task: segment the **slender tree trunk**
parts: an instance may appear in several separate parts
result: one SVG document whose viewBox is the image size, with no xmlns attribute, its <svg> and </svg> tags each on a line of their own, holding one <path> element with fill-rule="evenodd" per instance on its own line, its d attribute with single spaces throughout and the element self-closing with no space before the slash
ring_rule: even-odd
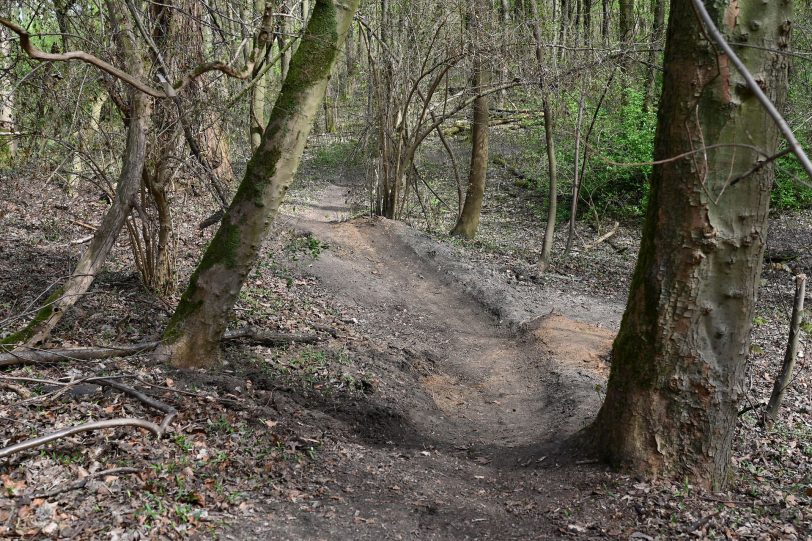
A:
<svg viewBox="0 0 812 541">
<path fill-rule="evenodd" d="M 605 46 L 608 45 L 609 38 L 610 20 L 610 0 L 602 0 L 602 10 L 601 33 L 602 39 Z"/>
<path fill-rule="evenodd" d="M 292 56 L 292 52 L 291 48 L 285 49 L 287 41 L 294 38 L 291 36 L 293 27 L 291 16 L 293 12 L 286 1 L 280 7 L 280 13 L 281 13 L 279 25 L 280 31 L 277 38 L 277 43 L 282 55 L 281 60 L 281 81 L 284 82 L 287 77 Z"/>
<path fill-rule="evenodd" d="M 267 71 L 260 79 L 251 91 L 251 98 L 249 110 L 249 127 L 252 152 L 256 150 L 259 146 L 263 129 L 267 123 L 266 104 L 270 83 L 271 72 Z M 273 28 L 261 28 L 253 45 L 257 59 L 255 71 L 265 64 L 260 61 L 260 57 L 265 57 L 266 61 L 270 59 L 268 53 L 273 43 Z M 273 20 L 272 14 L 266 12 L 273 9 L 273 5 L 265 0 L 254 0 L 254 17 L 271 24 Z"/>
<path fill-rule="evenodd" d="M 319 106 L 324 96 L 331 69 L 346 35 L 359 1 L 317 0 L 301 43 L 291 62 L 290 69 L 263 135 L 261 144 L 248 163 L 245 176 L 219 228 L 198 265 L 164 334 L 165 343 L 157 354 L 170 358 L 175 366 L 212 366 L 217 364 L 219 357 L 218 343 L 225 331 L 229 315 L 246 277 L 256 261 L 258 252 L 297 169 Z"/>
<path fill-rule="evenodd" d="M 14 96 L 12 90 L 11 69 L 0 78 L 0 164 L 13 159 L 16 153 L 16 139 L 14 135 L 16 128 L 14 120 Z M 11 41 L 6 39 L 7 30 L 0 29 L 0 58 L 3 64 L 11 57 Z M 1 68 L 6 68 L 4 64 Z"/>
<path fill-rule="evenodd" d="M 798 353 L 799 339 L 801 322 L 803 317 L 807 278 L 805 274 L 799 274 L 796 278 L 796 291 L 791 318 L 788 343 L 781 371 L 774 384 L 770 399 L 764 414 L 764 423 L 767 427 L 771 427 L 777 418 L 785 393 L 791 382 L 795 363 Z"/>
<path fill-rule="evenodd" d="M 570 207 L 570 216 L 567 240 L 565 250 L 565 255 L 570 253 L 574 239 L 577 214 L 580 195 L 581 181 L 580 170 L 581 156 L 581 131 L 583 119 L 584 108 L 584 104 L 586 89 L 582 88 L 579 104 L 577 119 L 575 129 L 575 149 L 573 179 L 571 192 L 572 196 Z"/>
<path fill-rule="evenodd" d="M 547 218 L 541 256 L 539 264 L 539 273 L 544 273 L 548 267 L 551 260 L 551 256 L 557 215 L 557 199 L 558 195 L 557 178 L 557 166 L 553 131 L 554 127 L 554 120 L 547 96 L 542 97 L 542 104 L 544 113 L 545 131 L 545 139 L 548 162 L 548 173 L 549 181 Z"/>
<path fill-rule="evenodd" d="M 6 338 L 5 343 L 25 343 L 35 346 L 44 342 L 68 310 L 87 292 L 110 252 L 135 202 L 140 185 L 146 151 L 146 129 L 149 112 L 149 98 L 135 89 L 130 89 L 129 112 L 126 145 L 122 168 L 116 190 L 116 196 L 98 228 L 90 245 L 80 259 L 71 277 L 55 292 L 48 298 L 31 323 L 24 329 Z M 122 30 L 117 32 L 119 46 L 124 60 L 134 77 L 144 77 L 140 55 L 136 48 L 131 29 L 122 24 Z"/>
<path fill-rule="evenodd" d="M 740 76 L 709 40 L 699 25 L 691 0 L 672 0 L 665 56 L 665 75 L 655 143 L 655 161 L 698 150 L 694 154 L 654 166 L 650 199 L 638 261 L 623 322 L 613 347 L 612 364 L 605 402 L 592 428 L 592 436 L 604 457 L 614 465 L 645 475 L 680 479 L 704 487 L 720 488 L 727 482 L 732 441 L 742 389 L 751 323 L 765 240 L 773 164 L 764 166 L 731 187 L 730 180 L 751 170 L 762 157 L 747 149 L 727 146 L 709 149 L 708 145 L 748 144 L 760 148 L 766 157 L 776 152 L 777 129 Z M 714 4 L 713 16 L 719 29 L 734 41 L 747 31 L 749 47 L 741 49 L 742 60 L 759 79 L 763 90 L 781 109 L 787 88 L 787 56 L 791 14 L 791 3 L 743 0 L 735 4 Z"/>
<path fill-rule="evenodd" d="M 456 224 L 450 234 L 470 239 L 475 237 L 479 225 L 482 205 L 486 186 L 489 150 L 489 100 L 487 96 L 481 94 L 484 88 L 490 83 L 490 68 L 483 59 L 481 50 L 474 52 L 473 65 L 472 84 L 475 92 L 480 94 L 473 102 L 472 139 L 472 149 L 467 191 L 464 204 Z M 472 25 L 476 36 L 476 49 L 480 48 L 484 21 L 488 6 L 480 1 L 476 6 L 475 20 Z"/>
<path fill-rule="evenodd" d="M 539 264 L 539 272 L 544 273 L 550 264 L 557 214 L 557 199 L 558 195 L 557 178 L 557 164 L 555 152 L 554 133 L 554 120 L 543 79 L 539 78 L 539 88 L 542 94 L 542 104 L 545 128 L 545 141 L 548 160 L 548 179 L 549 183 L 548 198 L 549 199 L 545 231 L 542 248 L 542 253 Z M 540 71 L 544 58 L 539 9 L 537 0 L 528 0 L 531 12 L 531 27 L 535 44 L 535 57 Z"/>
<path fill-rule="evenodd" d="M 665 7 L 665 0 L 652 0 L 653 13 L 652 32 L 652 39 L 647 57 L 647 63 L 645 81 L 645 96 L 643 106 L 644 113 L 648 112 L 654 99 L 654 95 L 656 78 L 655 64 L 658 58 L 659 58 L 655 49 L 659 44 L 662 37 L 662 29 L 664 25 Z"/>
</svg>

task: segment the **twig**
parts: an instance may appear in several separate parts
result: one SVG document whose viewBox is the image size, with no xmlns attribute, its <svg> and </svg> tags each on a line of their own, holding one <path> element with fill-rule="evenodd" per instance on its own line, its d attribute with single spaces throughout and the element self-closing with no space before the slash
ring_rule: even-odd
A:
<svg viewBox="0 0 812 541">
<path fill-rule="evenodd" d="M 163 432 L 160 426 L 149 421 L 135 418 L 117 418 L 107 420 L 92 422 L 65 428 L 49 434 L 0 449 L 0 458 L 4 458 L 13 454 L 30 449 L 38 447 L 55 440 L 90 431 L 127 426 L 134 426 L 146 429 L 153 433 L 160 438 Z"/>
<path fill-rule="evenodd" d="M 31 500 L 37 498 L 49 498 L 67 492 L 84 488 L 89 481 L 95 478 L 111 475 L 130 474 L 140 473 L 140 469 L 129 467 L 118 467 L 96 472 L 74 482 L 56 487 L 46 491 L 24 494 L 20 499 L 27 500 Z"/>
</svg>

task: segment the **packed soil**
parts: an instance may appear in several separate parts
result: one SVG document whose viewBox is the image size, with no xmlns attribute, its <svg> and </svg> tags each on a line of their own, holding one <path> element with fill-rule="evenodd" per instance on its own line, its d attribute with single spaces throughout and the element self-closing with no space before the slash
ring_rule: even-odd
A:
<svg viewBox="0 0 812 541">
<path fill-rule="evenodd" d="M 776 220 L 775 260 L 766 265 L 746 391 L 750 411 L 743 412 L 734 450 L 733 480 L 726 492 L 710 493 L 681 482 L 647 482 L 608 470 L 588 450 L 589 425 L 600 407 L 609 368 L 611 343 L 619 324 L 637 245 L 636 228 L 621 226 L 611 240 L 592 247 L 585 240 L 543 276 L 536 275 L 538 218 L 520 209 L 539 195 L 497 178 L 484 214 L 480 241 L 464 242 L 421 231 L 405 223 L 358 215 L 356 203 L 364 190 L 350 178 L 325 176 L 302 184 L 287 203 L 236 308 L 234 324 L 313 338 L 312 343 L 273 346 L 229 342 L 224 348 L 221 371 L 174 370 L 144 357 L 13 368 L 0 374 L 1 446 L 93 419 L 134 416 L 159 422 L 162 416 L 136 398 L 86 378 L 111 376 L 179 410 L 165 437 L 159 441 L 146 431 L 124 428 L 82 434 L 0 460 L 0 538 L 142 539 L 146 538 L 309 539 L 809 539 L 812 495 L 811 371 L 801 363 L 782 418 L 772 432 L 758 427 L 758 406 L 768 393 L 785 343 L 786 312 L 793 294 L 787 265 L 808 265 L 796 242 L 812 229 L 808 218 L 793 215 Z M 0 216 L 1 331 L 10 332 L 31 303 L 70 270 L 78 250 L 72 239 L 88 234 L 80 224 L 96 221 L 104 203 L 70 207 L 57 189 L 35 198 L 20 180 L 5 179 Z M 137 342 L 157 335 L 173 306 L 144 290 L 133 275 L 125 239 L 91 293 L 56 331 L 54 346 Z M 179 219 L 181 276 L 187 275 L 212 232 L 193 232 L 205 208 Z M 601 234 L 581 223 L 578 236 L 590 241 Z"/>
</svg>

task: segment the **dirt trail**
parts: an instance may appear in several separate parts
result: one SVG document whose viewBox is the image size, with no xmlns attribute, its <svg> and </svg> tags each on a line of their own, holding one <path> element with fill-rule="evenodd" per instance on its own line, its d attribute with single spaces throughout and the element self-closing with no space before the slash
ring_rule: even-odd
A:
<svg viewBox="0 0 812 541">
<path fill-rule="evenodd" d="M 400 223 L 381 219 L 347 220 L 346 199 L 348 188 L 329 184 L 311 203 L 295 205 L 298 212 L 295 225 L 330 246 L 308 269 L 342 300 L 368 311 L 367 330 L 383 343 L 428 359 L 431 369 L 420 381 L 437 406 L 437 411 L 411 411 L 411 420 L 431 440 L 458 448 L 488 448 L 501 450 L 491 458 L 497 460 L 516 459 L 509 450 L 557 443 L 582 427 L 594 413 L 600 399 L 594 385 L 604 382 L 605 358 L 614 332 L 550 312 L 559 299 L 548 299 L 549 306 L 537 306 L 538 313 L 551 315 L 536 317 L 512 326 L 498 323 L 487 303 L 466 291 L 430 250 L 428 257 L 420 254 L 415 232 Z"/>
<path fill-rule="evenodd" d="M 562 443 L 594 417 L 601 400 L 594 387 L 605 382 L 606 360 L 614 331 L 597 325 L 594 320 L 608 321 L 610 329 L 617 321 L 621 308 L 570 295 L 556 311 L 563 298 L 552 291 L 536 291 L 535 297 L 511 287 L 492 270 L 471 267 L 442 245 L 400 223 L 381 219 L 347 219 L 347 187 L 329 185 L 311 201 L 291 201 L 285 224 L 310 235 L 329 246 L 316 260 L 304 262 L 301 269 L 316 276 L 340 303 L 363 315 L 358 325 L 371 343 L 377 344 L 384 359 L 407 365 L 413 377 L 396 381 L 404 388 L 389 398 L 400 417 L 375 445 L 349 443 L 333 473 L 346 492 L 322 503 L 331 510 L 302 518 L 289 515 L 285 526 L 270 520 L 249 528 L 253 534 L 277 538 L 372 539 L 427 538 L 452 539 L 545 537 L 541 534 L 550 527 L 537 513 L 541 507 L 556 508 L 555 498 L 576 478 L 564 470 L 538 475 L 529 469 L 565 460 L 558 452 Z M 524 496 L 527 516 L 506 515 L 504 506 Z M 231 538 L 245 538 L 245 528 Z M 379 422 L 364 417 L 358 424 Z"/>
</svg>

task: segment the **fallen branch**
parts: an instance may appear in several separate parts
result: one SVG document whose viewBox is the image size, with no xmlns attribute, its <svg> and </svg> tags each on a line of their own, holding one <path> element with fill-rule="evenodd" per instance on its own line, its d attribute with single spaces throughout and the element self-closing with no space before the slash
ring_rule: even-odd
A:
<svg viewBox="0 0 812 541">
<path fill-rule="evenodd" d="M 0 458 L 4 458 L 19 452 L 38 447 L 55 440 L 90 431 L 127 426 L 134 426 L 146 429 L 153 433 L 160 438 L 163 433 L 160 426 L 149 421 L 133 418 L 118 418 L 93 422 L 65 428 L 43 436 L 24 441 L 14 445 L 0 449 Z"/>
<path fill-rule="evenodd" d="M 133 388 L 113 380 L 104 378 L 98 378 L 93 381 L 123 392 L 128 395 L 133 397 L 145 404 L 164 413 L 165 416 L 160 426 L 161 432 L 164 433 L 174 417 L 178 414 L 177 410 L 173 407 Z"/>
<path fill-rule="evenodd" d="M 46 491 L 24 494 L 20 499 L 27 500 L 32 500 L 36 498 L 49 498 L 67 492 L 80 489 L 85 487 L 89 481 L 95 478 L 111 475 L 130 474 L 140 473 L 141 469 L 129 467 L 118 467 L 96 472 L 74 482 L 56 487 Z"/>
<path fill-rule="evenodd" d="M 15 393 L 25 400 L 31 398 L 32 394 L 29 390 L 22 386 L 7 382 L 0 381 L 0 389 L 10 391 Z"/>
<path fill-rule="evenodd" d="M 586 245 L 583 247 L 587 250 L 591 249 L 603 242 L 607 240 L 616 234 L 619 228 L 619 222 L 615 221 L 614 225 L 611 230 L 606 233 L 595 240 L 593 242 Z"/>
<path fill-rule="evenodd" d="M 46 363 L 53 363 L 74 360 L 86 361 L 91 360 L 101 360 L 116 357 L 125 357 L 148 352 L 153 350 L 161 344 L 160 340 L 129 345 L 105 347 L 71 348 L 47 350 L 35 349 L 10 351 L 5 353 L 0 353 L 0 367 L 29 364 Z M 294 334 L 262 332 L 249 327 L 228 332 L 223 336 L 223 341 L 228 341 L 241 339 L 253 343 L 266 346 L 276 346 L 294 343 L 301 343 L 312 344 L 321 341 L 321 337 L 315 334 L 301 335 Z"/>
<path fill-rule="evenodd" d="M 16 350 L 0 354 L 0 367 L 25 364 L 46 363 L 54 363 L 69 360 L 99 360 L 108 358 L 129 356 L 155 349 L 160 342 L 154 341 L 125 346 L 109 347 L 69 348 L 48 350 L 32 349 L 20 351 Z"/>
</svg>

